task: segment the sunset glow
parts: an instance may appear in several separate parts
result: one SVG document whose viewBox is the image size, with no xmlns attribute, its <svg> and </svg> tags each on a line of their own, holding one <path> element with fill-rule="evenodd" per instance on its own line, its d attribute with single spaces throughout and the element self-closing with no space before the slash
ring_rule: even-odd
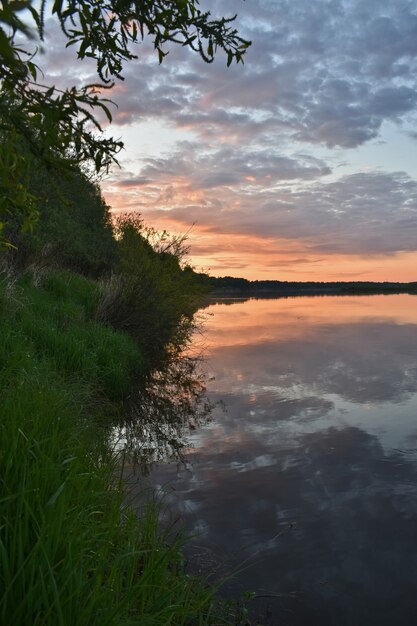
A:
<svg viewBox="0 0 417 626">
<path fill-rule="evenodd" d="M 321 297 L 321 296 L 273 299 L 233 300 L 233 316 L 224 303 L 211 305 L 206 323 L 209 329 L 207 347 L 212 352 L 231 346 L 245 345 L 249 343 L 264 344 L 275 341 L 291 341 L 294 337 L 300 340 L 317 337 L 317 328 L 330 325 L 381 323 L 399 325 L 411 325 L 417 323 L 417 312 L 414 295 L 402 294 L 403 295 L 346 296 Z"/>
<path fill-rule="evenodd" d="M 327 2 L 254 0 L 250 2 L 209 0 L 203 3 L 215 15 L 238 14 L 236 25 L 244 37 L 253 41 L 244 65 L 227 66 L 220 54 L 212 65 L 183 49 L 173 47 L 159 66 L 148 40 L 138 47 L 138 60 L 126 67 L 124 83 L 118 82 L 111 95 L 117 106 L 110 132 L 126 143 L 117 168 L 101 183 L 106 199 L 115 211 L 139 211 L 148 224 L 176 232 L 188 232 L 192 265 L 216 275 L 240 276 L 251 279 L 412 281 L 417 279 L 417 8 L 411 0 Z M 68 63 L 70 51 L 62 52 L 58 31 L 49 43 L 46 62 L 53 80 L 79 80 L 78 65 Z M 95 69 L 86 62 L 83 78 Z"/>
</svg>

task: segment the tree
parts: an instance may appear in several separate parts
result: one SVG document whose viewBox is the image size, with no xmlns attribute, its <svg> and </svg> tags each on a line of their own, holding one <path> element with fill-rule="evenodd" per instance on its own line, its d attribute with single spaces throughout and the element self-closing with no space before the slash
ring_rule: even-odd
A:
<svg viewBox="0 0 417 626">
<path fill-rule="evenodd" d="M 211 63 L 219 48 L 226 53 L 228 67 L 233 61 L 242 62 L 250 43 L 239 36 L 233 25 L 236 16 L 212 20 L 210 12 L 199 10 L 199 0 L 56 0 L 52 1 L 40 0 L 39 8 L 35 8 L 33 0 L 0 0 L 0 193 L 3 201 L 0 205 L 0 235 L 3 220 L 7 213 L 22 212 L 24 224 L 30 228 L 36 216 L 34 200 L 24 185 L 24 164 L 21 151 L 15 148 L 20 145 L 52 168 L 69 166 L 91 160 L 97 172 L 108 169 L 122 147 L 122 142 L 103 136 L 95 111 L 101 110 L 110 122 L 112 118 L 108 99 L 102 96 L 103 91 L 112 88 L 115 79 L 123 80 L 123 64 L 136 58 L 131 45 L 148 36 L 152 37 L 155 50 L 161 63 L 167 54 L 166 44 L 172 42 L 196 51 L 206 63 Z M 48 11 L 55 17 L 67 39 L 67 46 L 75 45 L 79 59 L 92 58 L 97 62 L 98 82 L 78 89 L 73 86 L 61 91 L 52 85 L 44 85 L 41 79 L 41 72 L 29 48 L 29 41 L 43 40 L 45 32 L 45 19 Z M 16 176 L 9 177 L 10 163 Z M 19 44 L 22 39 L 28 44 Z"/>
</svg>

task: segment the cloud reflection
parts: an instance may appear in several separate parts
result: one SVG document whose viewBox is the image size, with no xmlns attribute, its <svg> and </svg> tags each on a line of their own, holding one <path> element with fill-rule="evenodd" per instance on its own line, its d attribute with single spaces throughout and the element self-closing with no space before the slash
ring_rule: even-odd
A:
<svg viewBox="0 0 417 626">
<path fill-rule="evenodd" d="M 262 623 L 295 626 L 333 624 L 350 626 L 376 623 L 387 626 L 397 623 L 413 626 L 417 615 L 413 600 L 416 580 L 417 464 L 417 334 L 412 311 L 402 312 L 398 302 L 413 302 L 398 295 L 385 298 L 307 298 L 212 306 L 210 368 L 216 377 L 211 384 L 211 398 L 225 401 L 226 412 L 216 411 L 213 423 L 194 434 L 186 465 L 159 467 L 152 476 L 155 485 L 174 485 L 166 500 L 178 515 L 178 509 L 189 531 L 196 536 L 191 554 L 202 556 L 198 566 L 202 572 L 236 572 L 236 576 L 225 585 L 225 595 L 252 589 L 260 596 L 253 607 L 265 616 Z M 272 612 L 265 617 L 267 603 Z"/>
</svg>

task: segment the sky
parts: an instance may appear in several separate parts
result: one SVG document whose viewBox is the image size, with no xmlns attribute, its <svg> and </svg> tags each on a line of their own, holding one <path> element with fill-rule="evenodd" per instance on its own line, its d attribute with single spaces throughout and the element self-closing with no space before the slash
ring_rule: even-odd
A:
<svg viewBox="0 0 417 626">
<path fill-rule="evenodd" d="M 138 59 L 125 66 L 125 81 L 117 83 L 110 96 L 117 105 L 110 133 L 125 142 L 119 165 L 101 183 L 104 196 L 115 211 L 138 211 L 149 225 L 175 233 L 187 233 L 192 266 L 216 276 L 239 276 L 251 279 L 304 280 L 417 280 L 417 4 L 411 0 L 201 0 L 201 7 L 210 9 L 214 17 L 238 14 L 235 24 L 242 36 L 252 41 L 244 63 L 226 68 L 226 57 L 220 52 L 212 65 L 184 48 L 173 46 L 160 66 L 149 39 L 138 46 Z M 94 64 L 77 62 L 71 49 L 65 50 L 58 29 L 49 22 L 44 56 L 39 58 L 48 80 L 58 85 L 94 81 Z"/>
</svg>

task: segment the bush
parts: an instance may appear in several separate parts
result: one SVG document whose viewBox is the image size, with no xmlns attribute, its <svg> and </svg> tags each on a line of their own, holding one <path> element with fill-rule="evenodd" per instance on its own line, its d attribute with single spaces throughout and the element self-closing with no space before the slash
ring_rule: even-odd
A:
<svg viewBox="0 0 417 626">
<path fill-rule="evenodd" d="M 116 230 L 118 249 L 118 261 L 114 274 L 110 279 L 103 281 L 101 298 L 97 310 L 97 319 L 127 332 L 136 339 L 148 354 L 158 354 L 167 342 L 185 338 L 187 322 L 191 325 L 191 320 L 202 294 L 202 289 L 193 271 L 188 267 L 182 268 L 181 263 L 185 249 L 179 240 L 167 238 L 166 232 L 159 239 L 153 230 L 146 230 L 140 218 L 127 216 L 116 223 Z"/>
</svg>

